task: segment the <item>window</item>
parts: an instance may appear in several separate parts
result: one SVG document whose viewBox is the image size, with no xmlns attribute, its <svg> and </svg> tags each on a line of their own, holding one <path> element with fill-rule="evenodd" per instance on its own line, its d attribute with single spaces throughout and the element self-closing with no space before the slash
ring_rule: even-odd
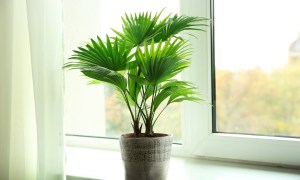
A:
<svg viewBox="0 0 300 180">
<path fill-rule="evenodd" d="M 202 138 L 195 148 L 194 154 L 207 157 L 220 158 L 226 158 L 230 159 L 269 163 L 286 166 L 285 165 L 299 166 L 300 160 L 299 152 L 300 148 L 300 141 L 298 138 L 250 135 L 225 132 L 227 133 L 215 132 L 213 131 L 216 126 L 209 115 L 210 113 L 207 115 L 204 110 L 201 114 L 205 119 L 201 124 L 202 129 L 204 132 L 199 136 Z M 227 38 L 228 34 L 216 34 L 221 32 L 217 28 L 222 27 L 219 23 L 226 23 L 226 31 L 236 31 L 236 26 L 231 24 L 239 24 L 243 26 L 242 22 L 236 21 L 238 17 L 243 15 L 243 13 L 248 11 L 244 8 L 246 3 L 256 3 L 251 10 L 251 15 L 255 14 L 263 3 L 260 1 L 226 1 L 216 0 L 214 1 L 203 1 L 211 11 L 212 24 L 211 26 L 212 32 L 210 36 L 212 40 L 206 43 L 212 42 L 211 49 L 207 51 L 212 54 L 212 65 L 207 67 L 215 71 L 214 66 L 214 58 L 218 64 L 218 58 L 223 58 L 217 55 L 218 47 L 221 48 L 217 44 L 219 40 L 218 38 Z M 237 12 L 233 15 L 233 19 L 225 19 L 226 22 L 219 22 L 223 18 L 218 19 L 218 14 L 225 11 L 228 12 Z M 252 36 L 253 34 L 247 34 L 243 36 L 240 36 L 236 33 L 230 37 L 230 41 L 242 41 L 244 36 Z M 214 87 L 214 83 L 210 84 L 208 80 L 206 90 L 211 91 Z M 274 7 L 270 5 L 269 7 L 265 9 L 265 14 L 261 15 L 262 16 L 271 12 L 270 8 Z M 252 29 L 255 30 L 259 30 L 264 31 L 265 27 L 260 24 L 259 29 Z M 248 57 L 248 54 L 243 53 L 240 58 Z M 257 39 L 257 44 L 262 43 L 261 39 Z M 243 66 L 246 62 L 241 63 L 235 63 L 238 65 L 242 64 Z M 266 2 L 273 3 L 273 1 L 264 0 Z M 214 81 L 214 76 L 212 76 L 210 80 Z M 213 110 L 219 109 L 216 105 Z M 282 8 L 276 11 L 281 12 L 282 12 Z M 239 21 L 247 21 L 245 18 Z M 267 22 L 263 25 L 270 25 Z M 288 7 L 286 6 L 281 6 L 280 8 Z M 233 50 L 230 52 L 238 53 Z M 217 10 L 221 9 L 218 13 Z M 240 43 L 238 46 L 242 46 Z M 226 46 L 230 47 L 232 46 L 228 45 Z M 209 58 L 209 55 L 205 55 Z M 229 67 L 232 64 L 228 64 Z"/>
<path fill-rule="evenodd" d="M 215 44 L 216 86 L 216 131 L 220 132 L 284 136 L 300 137 L 300 79 L 298 78 L 300 75 L 300 25 L 299 21 L 300 17 L 300 13 L 298 9 L 300 2 L 296 0 L 279 1 L 259 0 L 227 0 L 225 1 L 215 0 Z"/>
<path fill-rule="evenodd" d="M 300 140 L 296 138 L 253 135 L 249 135 L 250 132 L 233 131 L 233 130 L 220 129 L 221 126 L 213 123 L 213 110 L 219 106 L 199 105 L 192 103 L 182 103 L 180 115 L 182 117 L 181 126 L 180 146 L 173 146 L 173 153 L 188 156 L 205 157 L 240 160 L 268 163 L 273 163 L 277 165 L 283 165 L 300 166 Z M 172 1 L 158 1 L 166 4 L 161 7 L 167 7 L 166 10 L 173 12 L 177 10 L 184 14 L 192 16 L 211 17 L 212 21 L 206 33 L 199 33 L 196 38 L 191 37 L 191 42 L 193 47 L 192 64 L 189 70 L 182 74 L 182 78 L 193 82 L 198 86 L 200 91 L 204 94 L 208 102 L 212 101 L 214 94 L 212 93 L 214 86 L 212 73 L 215 71 L 212 59 L 216 59 L 216 67 L 220 69 L 221 65 L 219 59 L 223 57 L 218 54 L 222 49 L 218 42 L 228 34 L 220 34 L 218 28 L 223 27 L 218 23 L 222 24 L 221 19 L 218 14 L 219 9 L 224 9 L 229 12 L 239 10 L 238 15 L 234 14 L 235 18 L 230 20 L 226 19 L 226 32 L 236 31 L 236 27 L 231 24 L 237 24 L 241 22 L 235 22 L 236 16 L 243 16 L 243 3 L 250 2 L 256 3 L 256 6 L 251 9 L 250 13 L 255 14 L 262 1 L 271 3 L 275 2 L 268 0 L 253 1 L 243 0 L 241 5 L 240 1 L 224 0 L 186 0 L 178 2 L 178 9 L 170 9 L 168 3 L 175 3 Z M 84 78 L 80 77 L 74 81 L 69 81 L 69 88 L 66 93 L 67 98 L 76 97 L 82 95 L 87 102 L 79 101 L 79 105 L 74 109 L 66 109 L 66 118 L 70 118 L 67 124 L 67 132 L 71 134 L 75 134 L 91 136 L 106 136 L 105 121 L 98 122 L 98 119 L 105 119 L 105 109 L 100 107 L 104 107 L 105 97 L 105 87 L 89 86 L 82 85 L 87 82 Z M 64 0 L 65 13 L 68 13 L 69 7 L 74 12 L 65 17 L 66 51 L 66 57 L 69 57 L 70 50 L 76 48 L 79 42 L 83 40 L 108 31 L 101 26 L 101 17 L 104 18 L 105 24 L 108 24 L 108 28 L 115 27 L 105 17 L 114 13 L 106 13 L 104 15 L 97 15 L 100 11 L 102 7 L 98 4 L 104 1 L 90 0 L 86 1 L 80 0 Z M 119 146 L 116 140 L 103 139 L 83 138 L 79 139 L 69 136 L 67 138 L 67 144 L 72 144 L 80 142 L 84 145 L 88 141 L 100 148 L 118 149 Z M 89 99 L 93 100 L 97 99 L 94 112 L 84 112 L 83 107 L 90 103 Z M 141 10 L 148 10 L 148 7 L 143 7 L 141 1 L 135 2 Z M 243 39 L 236 34 L 230 37 L 230 41 L 239 40 Z M 79 122 L 83 119 L 85 124 L 90 126 L 90 128 L 83 128 Z M 71 118 L 70 114 L 80 110 L 82 113 Z M 246 52 L 239 57 L 244 58 L 250 57 Z M 292 34 L 291 43 L 298 37 L 294 34 Z M 277 12 L 283 12 L 281 8 L 288 8 L 291 6 L 282 6 Z M 265 9 L 265 14 L 269 13 L 271 6 Z M 276 43 L 279 35 L 270 42 Z M 118 1 L 110 1 L 115 5 L 121 3 Z M 72 72 L 67 72 L 66 82 Z M 80 88 L 92 88 L 85 92 Z M 76 99 L 72 98 L 72 104 L 76 107 L 75 103 Z M 265 27 L 259 26 L 259 30 L 264 31 Z M 84 19 L 87 15 L 97 19 L 88 18 Z M 280 27 L 286 27 L 282 21 Z M 75 82 L 81 85 L 71 86 Z M 260 44 L 261 39 L 257 39 L 257 44 Z M 214 127 L 218 127 L 217 132 L 214 132 Z M 114 19 L 118 19 L 120 15 L 116 15 Z M 88 31 L 82 29 L 88 27 Z M 66 108 L 69 104 L 66 101 Z M 87 118 L 87 113 L 91 116 Z M 114 8 L 109 9 L 113 12 Z M 161 10 L 160 4 L 158 10 Z M 273 53 L 278 50 L 272 50 Z M 86 114 L 80 117 L 80 114 Z M 93 94 L 97 96 L 89 96 Z M 74 35 L 69 34 L 68 31 Z"/>
</svg>

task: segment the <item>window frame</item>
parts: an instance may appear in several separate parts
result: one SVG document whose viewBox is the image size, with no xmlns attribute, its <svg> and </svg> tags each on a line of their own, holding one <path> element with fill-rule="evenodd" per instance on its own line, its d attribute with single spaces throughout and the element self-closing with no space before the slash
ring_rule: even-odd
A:
<svg viewBox="0 0 300 180">
<path fill-rule="evenodd" d="M 210 26 L 205 33 L 196 34 L 198 38 L 189 37 L 193 47 L 192 64 L 189 71 L 183 73 L 183 78 L 193 82 L 199 87 L 199 91 L 203 93 L 206 99 L 209 103 L 207 104 L 183 103 L 182 126 L 182 145 L 174 144 L 172 152 L 173 155 L 189 157 L 202 158 L 224 159 L 234 161 L 245 161 L 260 164 L 264 164 L 289 167 L 300 167 L 300 138 L 277 137 L 253 135 L 222 133 L 214 132 L 216 125 L 212 120 L 216 112 L 215 107 L 209 104 L 215 104 L 215 93 L 213 93 L 215 86 L 215 80 L 213 75 L 214 71 L 214 21 L 213 8 L 214 0 L 180 0 L 180 11 L 184 14 L 191 16 L 211 17 Z M 116 139 L 97 138 L 93 138 L 70 136 L 66 136 L 66 146 L 79 146 L 104 149 L 109 150 L 119 150 L 119 143 Z"/>
<path fill-rule="evenodd" d="M 204 121 L 202 121 L 201 127 L 207 127 L 199 137 L 201 139 L 193 154 L 195 155 L 213 158 L 218 158 L 235 160 L 240 161 L 249 161 L 261 164 L 271 164 L 279 166 L 300 166 L 300 139 L 292 137 L 278 137 L 255 135 L 250 135 L 226 133 L 215 132 L 216 126 L 212 119 L 216 114 L 216 107 L 213 105 L 212 109 L 208 110 L 209 114 L 199 114 L 198 117 L 209 117 Z M 203 4 L 193 5 L 196 7 L 203 7 L 206 5 L 207 9 L 207 13 L 211 18 L 212 21 L 209 34 L 210 38 L 206 45 L 210 50 L 207 52 L 206 59 L 211 59 L 209 70 L 214 73 L 214 25 L 214 11 L 213 13 L 214 0 L 200 0 Z M 207 91 L 212 92 L 210 95 L 215 106 L 215 93 L 213 92 L 215 90 L 215 79 L 213 73 L 207 83 Z M 195 114 L 197 112 L 193 110 Z"/>
</svg>

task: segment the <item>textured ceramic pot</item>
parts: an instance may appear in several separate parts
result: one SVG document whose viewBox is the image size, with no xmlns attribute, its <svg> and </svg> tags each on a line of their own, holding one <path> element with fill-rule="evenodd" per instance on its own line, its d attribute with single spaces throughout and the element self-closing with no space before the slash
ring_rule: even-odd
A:
<svg viewBox="0 0 300 180">
<path fill-rule="evenodd" d="M 120 137 L 120 143 L 121 151 L 125 169 L 125 180 L 166 180 L 167 178 L 170 157 L 171 153 L 172 143 L 173 140 L 172 135 L 164 134 L 157 134 L 157 137 L 150 137 L 152 138 L 144 137 L 139 138 L 133 137 L 133 134 L 125 134 Z"/>
</svg>

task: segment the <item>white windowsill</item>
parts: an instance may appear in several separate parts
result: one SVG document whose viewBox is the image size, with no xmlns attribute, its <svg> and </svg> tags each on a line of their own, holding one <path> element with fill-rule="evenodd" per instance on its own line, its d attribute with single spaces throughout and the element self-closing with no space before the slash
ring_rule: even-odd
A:
<svg viewBox="0 0 300 180">
<path fill-rule="evenodd" d="M 300 170 L 280 168 L 255 165 L 251 165 L 229 162 L 225 162 L 190 158 L 172 157 L 170 162 L 168 179 L 171 180 L 231 180 L 285 180 L 300 180 Z M 66 152 L 67 156 L 66 161 L 66 168 L 67 180 L 93 180 L 103 179 L 106 180 L 123 180 L 124 172 L 120 152 L 86 148 L 72 147 L 67 147 Z M 82 178 L 74 178 L 76 177 L 84 177 Z"/>
</svg>

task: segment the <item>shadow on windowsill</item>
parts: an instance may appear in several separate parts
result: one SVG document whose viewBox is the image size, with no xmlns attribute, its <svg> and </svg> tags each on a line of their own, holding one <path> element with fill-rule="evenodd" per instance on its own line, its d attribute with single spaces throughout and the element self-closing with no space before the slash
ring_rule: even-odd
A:
<svg viewBox="0 0 300 180">
<path fill-rule="evenodd" d="M 66 180 L 102 180 L 100 179 L 88 178 L 82 177 L 68 176 L 67 175 Z"/>
</svg>

